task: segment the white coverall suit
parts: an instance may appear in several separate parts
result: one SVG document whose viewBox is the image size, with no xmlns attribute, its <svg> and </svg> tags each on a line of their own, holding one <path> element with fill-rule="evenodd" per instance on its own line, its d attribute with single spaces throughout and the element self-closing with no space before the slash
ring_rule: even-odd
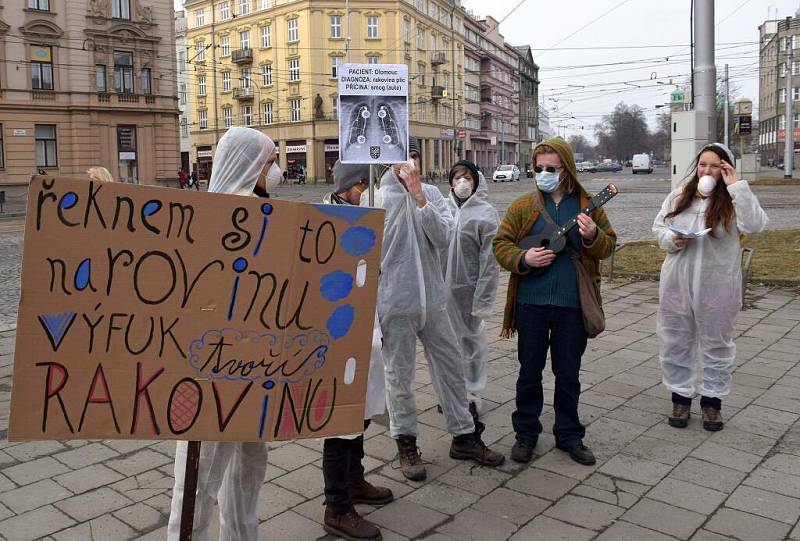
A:
<svg viewBox="0 0 800 541">
<path fill-rule="evenodd" d="M 220 520 L 220 541 L 258 541 L 257 503 L 267 466 L 267 446 L 262 442 L 227 442 L 203 441 L 201 446 L 193 527 L 193 541 L 208 541 L 214 504 L 219 502 Z M 252 195 L 257 180 L 275 147 L 271 139 L 262 133 L 250 128 L 231 127 L 221 139 L 214 157 L 214 167 L 209 186 L 209 192 L 243 195 Z M 175 468 L 175 480 L 167 536 L 168 541 L 178 541 L 179 537 L 188 443 L 180 440 L 176 447 Z"/>
<path fill-rule="evenodd" d="M 445 276 L 445 285 L 449 292 L 449 310 L 452 323 L 462 351 L 468 399 L 480 406 L 479 393 L 486 387 L 487 375 L 488 345 L 485 334 L 485 319 L 491 315 L 499 279 L 499 268 L 493 253 L 492 240 L 499 226 L 498 213 L 488 200 L 488 188 L 484 176 L 480 175 L 476 190 L 460 207 L 455 195 L 451 192 L 447 201 L 456 222 L 455 229 L 450 241 Z"/>
<path fill-rule="evenodd" d="M 735 214 L 728 231 L 721 225 L 714 230 L 716 237 L 709 235 L 691 240 L 681 249 L 674 242 L 675 234 L 669 229 L 669 225 L 693 232 L 705 230 L 705 212 L 710 199 L 696 197 L 690 206 L 679 215 L 665 220 L 665 216 L 672 211 L 682 190 L 682 186 L 670 193 L 655 220 L 653 228 L 660 245 L 667 253 L 661 272 L 657 333 L 660 340 L 660 358 L 665 386 L 672 392 L 691 399 L 697 394 L 711 398 L 723 398 L 730 393 L 731 371 L 735 355 L 734 331 L 736 318 L 741 306 L 741 258 L 740 235 L 760 232 L 765 228 L 768 218 L 746 181 L 740 180 L 726 187 L 732 198 Z M 702 369 L 702 383 L 697 387 L 697 375 Z"/>
<path fill-rule="evenodd" d="M 447 296 L 443 276 L 443 262 L 454 226 L 453 218 L 441 193 L 434 186 L 422 185 L 427 201 L 426 207 L 418 208 L 391 168 L 384 173 L 381 182 L 382 203 L 386 212 L 378 293 L 378 313 L 384 340 L 383 350 L 386 373 L 387 400 L 390 422 L 390 433 L 393 438 L 403 435 L 417 436 L 417 413 L 412 388 L 415 372 L 416 337 L 420 339 L 424 347 L 432 382 L 442 407 L 448 432 L 454 435 L 473 433 L 475 428 L 468 406 L 463 363 L 459 346 L 446 307 Z"/>
</svg>

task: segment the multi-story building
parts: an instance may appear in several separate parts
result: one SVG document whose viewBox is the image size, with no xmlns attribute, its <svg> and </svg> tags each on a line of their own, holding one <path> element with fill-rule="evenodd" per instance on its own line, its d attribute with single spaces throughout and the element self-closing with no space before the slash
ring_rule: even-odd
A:
<svg viewBox="0 0 800 541">
<path fill-rule="evenodd" d="M 189 22 L 189 106 L 192 111 L 193 160 L 198 163 L 201 178 L 210 175 L 215 144 L 230 125 L 252 126 L 268 134 L 279 146 L 279 161 L 293 178 L 302 166 L 309 179 L 329 179 L 331 167 L 338 157 L 338 67 L 344 63 L 406 63 L 409 67 L 409 116 L 411 137 L 419 140 L 423 149 L 423 171 L 446 171 L 455 159 L 454 130 L 464 112 L 464 89 L 463 14 L 456 2 L 444 0 L 350 0 L 348 14 L 344 2 L 332 0 L 184 0 Z"/>
<path fill-rule="evenodd" d="M 486 174 L 490 174 L 500 163 L 519 164 L 518 146 L 519 136 L 519 60 L 516 50 L 505 42 L 499 31 L 498 22 L 490 16 L 480 20 L 467 13 L 465 20 L 465 40 L 467 52 L 467 70 L 470 75 L 478 74 L 480 109 L 478 117 L 480 124 L 480 130 L 470 130 L 467 158 L 472 160 Z M 468 91 L 474 88 L 471 82 Z M 475 118 L 474 112 L 470 118 Z"/>
<path fill-rule="evenodd" d="M 191 111 L 188 105 L 188 83 L 189 79 L 187 71 L 188 67 L 187 61 L 189 52 L 186 36 L 187 32 L 187 19 L 184 11 L 175 11 L 176 64 L 176 79 L 179 111 L 180 141 L 180 159 L 181 169 L 185 171 L 191 171 L 191 150 L 192 150 L 190 129 L 191 123 Z"/>
<path fill-rule="evenodd" d="M 115 178 L 128 182 L 156 183 L 175 179 L 179 165 L 177 108 L 176 103 L 173 9 L 171 5 L 151 0 L 75 0 L 68 3 L 45 0 L 5 2 L 0 17 L 0 181 L 10 192 L 24 189 L 32 174 L 41 171 L 56 175 L 84 175 L 88 167 L 98 164 L 107 167 Z"/>
<path fill-rule="evenodd" d="M 528 170 L 531 164 L 532 150 L 536 143 L 541 141 L 538 132 L 538 88 L 539 84 L 538 75 L 539 68 L 533 59 L 532 51 L 529 45 L 515 47 L 519 60 L 519 126 L 520 166 L 524 172 Z"/>
<path fill-rule="evenodd" d="M 791 123 L 794 132 L 795 152 L 800 146 L 800 9 L 793 17 L 766 21 L 759 26 L 760 37 L 759 72 L 759 146 L 761 165 L 776 164 L 784 157 L 786 127 L 785 108 L 786 99 L 792 99 L 794 103 L 794 117 Z M 792 96 L 787 96 L 786 83 L 786 76 L 792 77 Z M 797 154 L 795 154 L 795 169 L 798 165 Z M 788 62 L 791 53 L 793 62 Z"/>
<path fill-rule="evenodd" d="M 545 140 L 557 135 L 550 124 L 549 110 L 545 106 L 544 104 L 540 103 L 537 109 L 538 111 L 538 134 L 541 140 Z"/>
</svg>

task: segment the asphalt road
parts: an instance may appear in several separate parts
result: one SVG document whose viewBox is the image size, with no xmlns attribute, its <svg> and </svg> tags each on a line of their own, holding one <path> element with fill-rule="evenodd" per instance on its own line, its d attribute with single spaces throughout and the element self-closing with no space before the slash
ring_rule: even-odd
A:
<svg viewBox="0 0 800 541">
<path fill-rule="evenodd" d="M 653 220 L 670 189 L 668 169 L 657 169 L 652 175 L 633 175 L 629 172 L 594 174 L 582 175 L 581 180 L 587 190 L 593 193 L 600 191 L 610 182 L 615 182 L 620 193 L 605 206 L 610 220 L 617 233 L 619 242 L 652 239 L 651 227 Z M 23 239 L 23 219 L 10 220 L 0 220 L 0 298 L 0 328 L 15 324 L 19 294 L 19 279 Z M 770 218 L 769 229 L 797 229 L 800 205 L 800 186 L 756 186 L 754 190 Z M 533 179 L 522 178 L 520 182 L 493 183 L 489 185 L 490 200 L 502 216 L 510 202 L 532 187 Z M 308 202 L 319 202 L 323 195 L 330 190 L 330 185 L 302 185 L 280 186 L 273 195 L 283 199 Z M 441 183 L 436 186 L 446 195 L 448 188 L 446 184 Z"/>
</svg>

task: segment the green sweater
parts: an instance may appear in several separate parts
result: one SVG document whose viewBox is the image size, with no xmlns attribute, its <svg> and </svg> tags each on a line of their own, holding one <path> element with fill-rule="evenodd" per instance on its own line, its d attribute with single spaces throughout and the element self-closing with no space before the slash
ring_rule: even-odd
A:
<svg viewBox="0 0 800 541">
<path fill-rule="evenodd" d="M 521 196 L 510 205 L 493 240 L 494 254 L 500 266 L 511 272 L 509 282 L 501 336 L 509 338 L 515 334 L 515 310 L 520 282 L 523 275 L 528 274 L 529 270 L 520 271 L 520 262 L 526 251 L 516 246 L 520 240 L 528 234 L 539 215 L 534 206 L 534 197 L 538 197 L 541 207 L 545 207 L 541 192 L 536 188 L 532 193 Z M 581 254 L 581 262 L 595 280 L 600 281 L 600 260 L 607 258 L 614 252 L 616 244 L 616 235 L 603 209 L 594 209 L 590 216 L 596 224 L 598 232 L 594 242 L 590 246 L 582 245 Z M 581 188 L 580 199 L 581 208 L 588 206 L 591 197 Z"/>
</svg>

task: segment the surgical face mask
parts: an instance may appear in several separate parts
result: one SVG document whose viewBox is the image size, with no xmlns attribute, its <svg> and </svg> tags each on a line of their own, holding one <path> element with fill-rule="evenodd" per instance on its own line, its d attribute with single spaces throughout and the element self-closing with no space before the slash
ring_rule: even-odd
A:
<svg viewBox="0 0 800 541">
<path fill-rule="evenodd" d="M 278 164 L 273 162 L 273 163 L 268 171 L 266 180 L 267 188 L 267 192 L 272 191 L 276 187 L 277 187 L 282 179 L 282 172 Z"/>
<path fill-rule="evenodd" d="M 461 200 L 465 200 L 471 196 L 473 192 L 472 182 L 468 179 L 464 177 L 461 177 L 455 180 L 453 190 L 454 194 Z"/>
<path fill-rule="evenodd" d="M 547 193 L 551 193 L 556 190 L 560 182 L 558 173 L 543 171 L 535 174 L 536 183 L 540 190 Z"/>
<path fill-rule="evenodd" d="M 698 191 L 704 196 L 710 195 L 713 191 L 716 185 L 717 181 L 713 176 L 709 175 L 704 175 L 699 179 L 698 184 Z"/>
</svg>

